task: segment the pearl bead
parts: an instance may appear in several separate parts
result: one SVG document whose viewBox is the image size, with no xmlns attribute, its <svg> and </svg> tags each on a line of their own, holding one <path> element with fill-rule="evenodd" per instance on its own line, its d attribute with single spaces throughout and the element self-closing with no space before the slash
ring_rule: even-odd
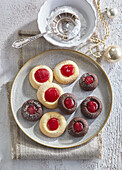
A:
<svg viewBox="0 0 122 170">
<path fill-rule="evenodd" d="M 122 51 L 120 47 L 118 46 L 110 46 L 106 49 L 105 54 L 106 60 L 110 62 L 117 62 L 122 59 Z"/>
<path fill-rule="evenodd" d="M 107 16 L 112 19 L 116 17 L 118 13 L 118 10 L 115 8 L 109 8 L 111 9 L 107 9 Z"/>
</svg>

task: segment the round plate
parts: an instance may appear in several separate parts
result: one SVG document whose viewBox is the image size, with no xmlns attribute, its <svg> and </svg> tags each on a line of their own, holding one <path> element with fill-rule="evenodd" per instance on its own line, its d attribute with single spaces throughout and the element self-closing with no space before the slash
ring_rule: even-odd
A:
<svg viewBox="0 0 122 170">
<path fill-rule="evenodd" d="M 34 57 L 27 62 L 20 70 L 16 76 L 13 83 L 11 91 L 11 107 L 14 118 L 16 122 L 22 131 L 29 137 L 36 142 L 49 147 L 58 148 L 68 148 L 77 146 L 83 144 L 87 142 L 98 134 L 103 127 L 107 121 L 112 107 L 112 91 L 111 86 L 106 74 L 100 66 L 92 59 L 86 55 L 72 50 L 67 50 L 61 49 L 63 50 L 51 50 L 40 54 Z M 39 121 L 33 122 L 24 119 L 21 114 L 21 108 L 24 102 L 30 99 L 37 99 L 36 90 L 32 88 L 29 82 L 29 73 L 34 66 L 41 65 L 47 65 L 53 70 L 56 64 L 64 60 L 70 60 L 74 61 L 79 66 L 80 74 L 76 81 L 71 84 L 67 85 L 59 85 L 63 88 L 64 92 L 68 92 L 72 93 L 76 96 L 78 103 L 78 107 L 76 111 L 71 115 L 64 115 L 66 119 L 68 124 L 73 117 L 81 116 L 87 120 L 89 124 L 89 128 L 88 132 L 84 137 L 80 138 L 75 138 L 69 135 L 67 129 L 63 135 L 57 138 L 51 138 L 44 136 L 41 132 L 39 128 Z M 103 107 L 101 114 L 97 118 L 92 120 L 86 118 L 81 114 L 80 107 L 80 103 L 87 97 L 92 95 L 97 97 L 101 100 Z M 87 72 L 91 72 L 96 74 L 98 78 L 99 82 L 98 87 L 94 91 L 88 92 L 82 90 L 79 86 L 79 79 L 82 74 Z M 53 110 L 48 109 L 44 108 L 43 111 L 45 113 L 51 111 L 56 111 L 62 114 L 58 108 Z M 54 80 L 55 84 L 57 82 Z"/>
</svg>

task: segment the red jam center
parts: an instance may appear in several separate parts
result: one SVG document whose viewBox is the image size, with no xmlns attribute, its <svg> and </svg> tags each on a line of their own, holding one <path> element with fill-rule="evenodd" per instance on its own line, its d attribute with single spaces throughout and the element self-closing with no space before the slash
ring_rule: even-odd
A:
<svg viewBox="0 0 122 170">
<path fill-rule="evenodd" d="M 36 106 L 32 105 L 29 105 L 27 109 L 27 110 L 29 113 L 30 114 L 34 114 L 38 111 L 37 110 Z"/>
<path fill-rule="evenodd" d="M 51 129 L 52 131 L 57 129 L 59 126 L 59 120 L 56 118 L 52 118 L 48 120 L 50 121 L 47 122 L 47 125 L 50 131 Z"/>
<path fill-rule="evenodd" d="M 39 69 L 35 72 L 35 76 L 34 74 L 36 81 L 39 81 L 37 82 L 42 83 L 46 82 L 49 78 L 50 74 L 49 76 L 49 71 L 46 69 Z"/>
<path fill-rule="evenodd" d="M 61 72 L 64 76 L 68 77 L 74 74 L 74 66 L 70 64 L 66 65 L 65 65 L 61 67 Z"/>
<path fill-rule="evenodd" d="M 87 76 L 85 79 L 85 83 L 88 84 L 92 84 L 94 80 L 92 76 Z"/>
<path fill-rule="evenodd" d="M 83 124 L 82 123 L 77 121 L 77 122 L 74 123 L 74 128 L 75 132 L 81 132 L 83 128 Z"/>
<path fill-rule="evenodd" d="M 52 102 L 56 101 L 59 97 L 59 93 L 58 89 L 57 89 L 53 87 L 49 88 L 45 93 L 45 97 L 46 101 L 51 102 Z"/>
<path fill-rule="evenodd" d="M 96 112 L 98 109 L 98 103 L 94 101 L 89 101 L 87 105 L 88 111 L 94 113 L 92 112 Z"/>
<path fill-rule="evenodd" d="M 71 98 L 69 97 L 64 100 L 64 105 L 69 109 L 73 108 L 74 106 L 74 100 Z"/>
</svg>

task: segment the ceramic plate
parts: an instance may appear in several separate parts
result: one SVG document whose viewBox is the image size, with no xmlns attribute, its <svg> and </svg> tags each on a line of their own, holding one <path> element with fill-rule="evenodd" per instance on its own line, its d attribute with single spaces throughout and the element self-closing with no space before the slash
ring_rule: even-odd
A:
<svg viewBox="0 0 122 170">
<path fill-rule="evenodd" d="M 34 57 L 27 62 L 21 69 L 18 73 L 14 80 L 11 91 L 11 107 L 14 118 L 16 122 L 22 131 L 29 137 L 40 144 L 50 147 L 57 148 L 68 148 L 77 146 L 87 142 L 98 134 L 103 127 L 107 121 L 110 114 L 111 109 L 112 105 L 112 91 L 111 86 L 106 74 L 100 66 L 92 59 L 86 55 L 72 50 L 52 50 L 40 54 Z M 53 69 L 55 65 L 64 60 L 70 60 L 74 61 L 79 66 L 80 74 L 76 81 L 69 85 L 59 85 L 63 88 L 64 92 L 68 92 L 72 93 L 76 96 L 78 103 L 78 107 L 76 111 L 71 115 L 64 115 L 66 119 L 68 124 L 73 117 L 81 116 L 87 120 L 89 124 L 89 131 L 84 137 L 80 138 L 75 138 L 69 135 L 67 129 L 63 135 L 57 138 L 49 138 L 42 134 L 39 128 L 39 121 L 33 122 L 28 121 L 23 118 L 21 114 L 21 107 L 26 100 L 31 99 L 37 99 L 36 94 L 36 90 L 32 88 L 29 82 L 29 73 L 34 66 L 41 65 L 46 65 Z M 101 114 L 97 118 L 92 120 L 85 118 L 82 114 L 80 110 L 80 103 L 87 97 L 92 95 L 99 98 L 102 102 L 103 108 Z M 79 79 L 82 74 L 87 72 L 91 72 L 96 74 L 98 78 L 99 82 L 98 87 L 94 91 L 88 92 L 82 90 L 79 86 Z M 44 108 L 43 111 L 44 113 L 48 112 L 52 110 Z M 61 113 L 61 112 L 58 108 L 53 110 L 58 112 Z M 57 82 L 54 80 L 55 84 Z"/>
</svg>

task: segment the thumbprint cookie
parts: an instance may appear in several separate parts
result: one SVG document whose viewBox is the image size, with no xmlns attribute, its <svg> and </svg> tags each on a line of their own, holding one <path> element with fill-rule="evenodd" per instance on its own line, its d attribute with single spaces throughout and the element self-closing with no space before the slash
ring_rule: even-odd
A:
<svg viewBox="0 0 122 170">
<path fill-rule="evenodd" d="M 57 82 L 61 83 L 62 84 L 70 84 L 76 80 L 79 75 L 79 69 L 76 63 L 70 60 L 66 60 L 64 61 L 63 61 L 56 65 L 53 72 L 54 72 L 54 76 Z"/>
<path fill-rule="evenodd" d="M 37 92 L 37 97 L 40 102 L 41 103 L 47 108 L 52 109 L 56 108 L 58 104 L 58 100 L 61 95 L 63 94 L 63 90 L 58 84 L 54 83 L 47 82 L 45 83 L 39 87 L 39 88 Z"/>
<path fill-rule="evenodd" d="M 34 67 L 31 71 L 29 75 L 29 79 L 30 83 L 31 84 L 33 88 L 38 89 L 40 86 L 41 85 L 46 82 L 52 82 L 53 80 L 53 73 L 51 69 L 47 66 L 45 65 L 41 65 Z"/>
<path fill-rule="evenodd" d="M 65 117 L 57 112 L 48 112 L 44 114 L 40 120 L 39 125 L 41 132 L 45 135 L 49 137 L 57 137 L 61 136 L 64 132 L 66 128 L 66 123 L 67 125 Z"/>
<path fill-rule="evenodd" d="M 91 91 L 95 89 L 97 87 L 98 83 L 98 79 L 96 75 L 92 73 L 86 73 L 82 75 L 79 81 L 79 83 L 82 89 L 86 91 Z"/>
</svg>

